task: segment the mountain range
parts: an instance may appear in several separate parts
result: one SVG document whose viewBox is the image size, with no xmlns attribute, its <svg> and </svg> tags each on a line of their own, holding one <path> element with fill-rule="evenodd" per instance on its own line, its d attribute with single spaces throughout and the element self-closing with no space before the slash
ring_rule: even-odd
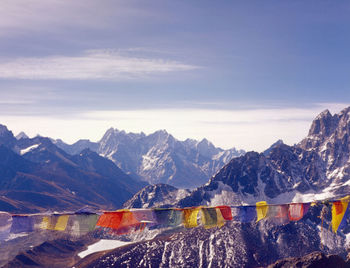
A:
<svg viewBox="0 0 350 268">
<path fill-rule="evenodd" d="M 199 141 L 188 139 L 184 141 L 180 141 L 175 138 L 164 130 L 160 130 L 148 135 L 141 133 L 127 133 L 110 127 L 99 142 L 92 142 L 88 140 L 80 140 L 70 146 L 61 140 L 52 141 L 59 147 L 70 154 L 77 154 L 86 148 L 96 152 L 100 155 L 109 159 L 115 163 L 120 169 L 131 176 L 144 180 L 150 184 L 164 183 L 181 188 L 194 188 L 203 184 L 222 167 L 232 159 L 245 153 L 243 150 L 238 150 L 234 148 L 226 150 L 216 147 L 206 139 Z"/>
<path fill-rule="evenodd" d="M 199 141 L 188 139 L 184 141 L 179 141 L 165 131 L 158 131 L 150 135 L 130 133 L 113 129 L 109 129 L 100 141 L 96 143 L 86 140 L 80 140 L 70 146 L 62 141 L 38 136 L 30 139 L 23 131 L 15 137 L 4 125 L 0 125 L 0 153 L 2 174 L 0 182 L 0 209 L 13 212 L 34 211 L 46 209 L 71 209 L 87 205 L 102 208 L 119 208 L 139 190 L 146 185 L 165 181 L 182 188 L 192 188 L 203 183 L 233 157 L 240 155 L 245 151 L 233 149 L 225 150 L 216 147 L 206 139 Z"/>
</svg>

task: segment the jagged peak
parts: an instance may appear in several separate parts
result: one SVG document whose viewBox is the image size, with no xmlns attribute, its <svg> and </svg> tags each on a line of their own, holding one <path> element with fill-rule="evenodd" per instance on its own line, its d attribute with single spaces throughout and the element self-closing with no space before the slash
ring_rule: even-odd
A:
<svg viewBox="0 0 350 268">
<path fill-rule="evenodd" d="M 318 119 L 330 117 L 332 116 L 329 110 L 327 109 L 326 109 L 319 114 L 317 116 L 315 119 L 316 120 L 320 120 Z"/>
<path fill-rule="evenodd" d="M 331 134 L 334 130 L 337 124 L 337 115 L 333 116 L 332 115 L 329 111 L 328 109 L 327 109 L 323 111 L 313 120 L 308 136 L 320 135 L 327 136 Z"/>
</svg>

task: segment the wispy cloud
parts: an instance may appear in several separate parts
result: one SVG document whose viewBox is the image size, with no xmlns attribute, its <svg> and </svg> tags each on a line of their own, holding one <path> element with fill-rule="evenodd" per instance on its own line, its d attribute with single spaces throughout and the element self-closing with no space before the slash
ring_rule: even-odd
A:
<svg viewBox="0 0 350 268">
<path fill-rule="evenodd" d="M 69 79 L 76 80 L 87 80 L 91 79 L 110 80 L 137 79 L 146 78 L 152 75 L 158 75 L 164 73 L 193 70 L 199 67 L 171 60 L 148 58 L 141 58 L 129 56 L 124 56 L 116 52 L 108 50 L 92 50 L 84 52 L 81 56 L 55 56 L 36 58 L 32 57 L 14 59 L 0 63 L 0 78 L 11 79 L 49 80 L 50 79 L 65 80 Z"/>
<path fill-rule="evenodd" d="M 55 91 L 47 87 L 42 87 L 38 86 L 34 87 L 30 86 L 2 86 L 0 89 L 0 104 L 1 104 L 7 107 L 5 109 L 2 105 L 0 108 L 0 112 L 3 114 L 10 114 L 15 111 L 9 108 L 11 105 L 17 112 L 26 114 L 30 111 L 24 111 L 20 108 L 24 108 L 20 105 L 37 105 L 42 102 L 46 102 L 52 100 L 57 100 L 61 98 Z"/>
</svg>

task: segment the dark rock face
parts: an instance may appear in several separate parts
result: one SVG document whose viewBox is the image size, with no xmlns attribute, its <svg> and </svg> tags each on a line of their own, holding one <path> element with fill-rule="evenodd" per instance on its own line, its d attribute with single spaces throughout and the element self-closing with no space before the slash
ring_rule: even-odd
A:
<svg viewBox="0 0 350 268">
<path fill-rule="evenodd" d="M 350 268 L 350 263 L 344 261 L 344 259 L 337 255 L 330 255 L 326 256 L 326 255 L 320 252 L 314 252 L 303 257 L 295 258 L 290 258 L 279 260 L 273 264 L 269 265 L 268 268 L 289 268 L 293 267 L 314 268 L 327 268 L 331 267 L 344 268 Z"/>
</svg>

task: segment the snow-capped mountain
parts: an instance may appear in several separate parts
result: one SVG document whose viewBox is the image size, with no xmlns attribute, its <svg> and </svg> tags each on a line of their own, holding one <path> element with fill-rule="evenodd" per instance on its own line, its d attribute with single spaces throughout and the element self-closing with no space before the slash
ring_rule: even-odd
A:
<svg viewBox="0 0 350 268">
<path fill-rule="evenodd" d="M 172 185 L 181 188 L 193 188 L 204 183 L 232 158 L 242 155 L 244 151 L 233 148 L 229 150 L 225 150 L 215 147 L 212 143 L 205 139 L 198 141 L 190 139 L 183 141 L 178 140 L 164 130 L 157 131 L 149 135 L 142 133 L 128 133 L 116 129 L 110 128 L 98 143 L 94 143 L 87 140 L 80 140 L 72 145 L 68 145 L 59 140 L 55 141 L 56 145 L 71 154 L 78 154 L 83 148 L 88 148 L 111 160 L 115 163 L 125 172 L 130 175 L 144 179 L 151 184 L 164 183 Z"/>
</svg>

